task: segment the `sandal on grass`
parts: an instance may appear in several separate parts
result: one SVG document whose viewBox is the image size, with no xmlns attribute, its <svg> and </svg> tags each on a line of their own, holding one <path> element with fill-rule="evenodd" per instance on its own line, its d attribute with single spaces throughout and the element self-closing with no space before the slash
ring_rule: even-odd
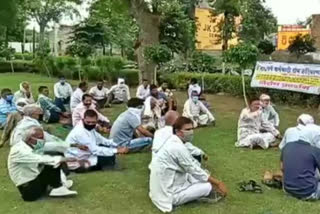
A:
<svg viewBox="0 0 320 214">
<path fill-rule="evenodd" d="M 239 188 L 237 189 L 241 192 L 248 192 L 259 193 L 263 193 L 263 191 L 260 185 L 257 184 L 254 180 L 250 180 L 250 181 L 247 182 L 247 181 L 242 182 L 238 184 Z"/>
</svg>

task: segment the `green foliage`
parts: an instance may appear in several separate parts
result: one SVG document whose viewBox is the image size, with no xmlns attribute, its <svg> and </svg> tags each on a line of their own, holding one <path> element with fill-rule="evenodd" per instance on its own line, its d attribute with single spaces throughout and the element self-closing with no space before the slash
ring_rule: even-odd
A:
<svg viewBox="0 0 320 214">
<path fill-rule="evenodd" d="M 94 51 L 94 48 L 88 43 L 84 42 L 80 42 L 76 41 L 68 46 L 66 50 L 66 54 L 69 55 L 76 57 L 85 58 L 91 56 Z"/>
<path fill-rule="evenodd" d="M 201 84 L 203 76 L 204 80 L 204 87 L 206 92 L 215 93 L 223 92 L 230 94 L 234 96 L 243 96 L 242 91 L 242 81 L 241 76 L 232 76 L 220 74 L 211 74 L 205 73 L 201 74 L 185 72 L 177 72 L 169 74 L 168 73 L 160 75 L 160 80 L 162 81 L 166 80 L 172 88 L 175 88 L 185 90 L 191 78 L 196 78 Z M 319 105 L 320 101 L 316 95 L 313 95 L 295 92 L 277 90 L 273 89 L 255 88 L 250 87 L 251 78 L 245 76 L 245 82 L 247 94 L 248 97 L 258 97 L 262 93 L 268 93 L 272 98 L 273 102 L 290 104 L 297 105 L 303 105 L 316 107 Z"/>
<path fill-rule="evenodd" d="M 31 53 L 15 53 L 14 56 L 15 59 L 20 60 L 26 60 L 30 61 L 28 60 L 33 60 L 33 54 Z"/>
<path fill-rule="evenodd" d="M 170 61 L 171 57 L 171 52 L 169 48 L 165 45 L 161 45 L 161 44 L 159 45 L 155 45 L 146 47 L 144 50 L 144 54 L 146 59 L 158 65 L 160 65 L 169 61 Z"/>
<path fill-rule="evenodd" d="M 241 4 L 240 11 L 242 19 L 241 28 L 239 33 L 241 40 L 252 43 L 257 44 L 262 40 L 263 40 L 265 36 L 271 33 L 277 32 L 277 20 L 273 15 L 271 10 L 263 5 L 265 1 L 259 0 L 241 0 Z"/>
<path fill-rule="evenodd" d="M 309 52 L 313 52 L 317 50 L 316 49 L 314 46 L 315 40 L 308 34 L 303 36 L 300 34 L 295 37 L 295 38 L 290 44 L 288 48 L 288 50 L 292 53 L 297 54 L 295 55 L 299 58 L 300 56 L 305 54 Z"/>
<path fill-rule="evenodd" d="M 191 71 L 198 72 L 211 72 L 216 69 L 215 68 L 214 65 L 215 61 L 216 61 L 214 57 L 202 52 L 198 51 L 194 51 L 191 56 L 189 67 L 190 72 Z"/>
<path fill-rule="evenodd" d="M 14 69 L 14 72 L 38 72 L 36 68 L 32 62 L 33 61 L 17 60 L 12 60 L 12 64 Z M 0 61 L 0 73 L 11 72 L 12 72 L 11 66 L 11 62 L 9 61 Z"/>
<path fill-rule="evenodd" d="M 263 40 L 259 42 L 258 46 L 257 46 L 260 52 L 260 53 L 264 54 L 269 55 L 275 51 L 275 46 L 268 40 Z"/>
<path fill-rule="evenodd" d="M 8 60 L 12 59 L 13 55 L 14 57 L 15 49 L 11 48 L 5 46 L 5 44 L 0 42 L 0 58 L 3 58 Z"/>
<path fill-rule="evenodd" d="M 223 54 L 224 61 L 226 62 L 235 64 L 239 65 L 241 69 L 244 69 L 248 68 L 256 63 L 259 51 L 258 51 L 257 47 L 249 43 L 241 43 L 237 45 L 232 47 L 227 51 Z"/>
<path fill-rule="evenodd" d="M 17 0 L 1 0 L 0 3 L 0 25 L 5 26 L 9 26 L 14 24 L 17 13 L 18 7 Z"/>
</svg>

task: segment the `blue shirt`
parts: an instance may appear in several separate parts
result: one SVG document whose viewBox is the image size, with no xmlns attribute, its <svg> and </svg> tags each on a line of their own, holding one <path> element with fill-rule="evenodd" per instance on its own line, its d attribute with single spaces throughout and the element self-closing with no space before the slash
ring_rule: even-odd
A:
<svg viewBox="0 0 320 214">
<path fill-rule="evenodd" d="M 1 126 L 5 125 L 7 118 L 8 114 L 14 112 L 18 111 L 17 110 L 15 104 L 12 102 L 10 103 L 5 100 L 6 99 L 1 98 L 0 101 L 0 124 Z"/>
<path fill-rule="evenodd" d="M 281 155 L 281 161 L 283 162 L 284 182 L 284 187 L 286 191 L 293 196 L 297 198 L 302 199 L 308 197 L 316 191 L 319 180 L 315 177 L 316 169 L 320 167 L 320 149 L 313 147 L 309 144 L 305 142 L 301 141 L 296 142 L 292 142 L 286 145 L 283 149 Z"/>
<path fill-rule="evenodd" d="M 113 139 L 114 142 L 119 145 L 123 145 L 128 143 L 132 140 L 135 129 L 139 127 L 141 124 L 141 119 L 137 116 L 128 110 L 119 115 L 119 116 L 116 120 L 112 126 L 110 134 L 110 138 Z"/>
</svg>

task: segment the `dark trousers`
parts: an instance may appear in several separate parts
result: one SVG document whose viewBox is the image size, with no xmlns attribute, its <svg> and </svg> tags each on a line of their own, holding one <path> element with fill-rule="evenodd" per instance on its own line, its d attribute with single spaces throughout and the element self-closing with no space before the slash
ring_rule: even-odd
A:
<svg viewBox="0 0 320 214">
<path fill-rule="evenodd" d="M 105 108 L 104 107 L 107 101 L 107 98 L 100 100 L 95 100 L 97 103 L 98 110 L 99 109 Z"/>
<path fill-rule="evenodd" d="M 29 182 L 22 185 L 18 186 L 18 188 L 22 197 L 24 201 L 34 201 L 38 199 L 45 194 L 48 186 L 50 186 L 53 188 L 57 188 L 62 186 L 61 181 L 60 167 L 56 168 L 54 168 L 51 166 L 45 166 L 41 173 L 39 174 L 37 178 Z"/>
<path fill-rule="evenodd" d="M 197 156 L 193 155 L 193 159 L 194 157 L 200 164 L 202 161 L 202 156 L 200 155 Z"/>
<path fill-rule="evenodd" d="M 65 99 L 63 98 L 55 98 L 55 105 L 60 108 L 62 112 L 66 112 L 66 110 L 64 106 L 65 105 L 70 103 L 70 97 L 69 97 Z"/>
<path fill-rule="evenodd" d="M 60 119 L 60 113 L 56 111 L 53 109 L 51 110 L 50 111 L 50 117 L 48 121 L 48 123 L 58 123 Z"/>
</svg>

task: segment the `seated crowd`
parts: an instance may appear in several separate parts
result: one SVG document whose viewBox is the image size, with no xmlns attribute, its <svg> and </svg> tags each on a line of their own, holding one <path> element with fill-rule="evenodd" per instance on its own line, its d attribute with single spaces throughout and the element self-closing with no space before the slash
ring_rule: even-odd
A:
<svg viewBox="0 0 320 214">
<path fill-rule="evenodd" d="M 182 117 L 177 110 L 177 101 L 165 81 L 160 88 L 144 79 L 137 90 L 135 99 L 130 97 L 130 91 L 123 78 L 119 78 L 118 83 L 109 89 L 104 86 L 104 81 L 100 81 L 88 91 L 88 83 L 81 81 L 75 91 L 62 75 L 54 86 L 54 99 L 49 98 L 49 87 L 40 85 L 37 102 L 33 99 L 30 82 L 21 82 L 19 91 L 14 94 L 7 88 L 1 90 L 0 109 L 0 126 L 3 130 L 0 147 L 8 141 L 11 148 L 8 158 L 9 175 L 25 201 L 34 201 L 47 194 L 52 197 L 70 196 L 77 195 L 76 191 L 71 190 L 74 181 L 66 179 L 70 172 L 81 173 L 100 170 L 111 170 L 120 169 L 116 156 L 151 149 L 152 157 L 149 167 L 150 171 L 149 185 L 150 189 L 149 196 L 156 207 L 164 212 L 171 212 L 174 207 L 193 201 L 217 202 L 228 194 L 224 183 L 214 177 L 201 164 L 208 159 L 207 153 L 193 144 L 194 129 L 203 126 L 215 125 L 215 119 L 196 79 L 192 79 L 188 88 L 188 97 L 183 107 Z M 314 124 L 313 116 L 305 114 L 299 116 L 296 127 L 289 128 L 282 137 L 279 131 L 280 119 L 267 94 L 262 94 L 259 99 L 251 99 L 247 107 L 242 110 L 238 123 L 238 131 L 236 147 L 260 148 L 264 149 L 277 146 L 276 139 L 282 139 L 279 147 L 281 151 L 281 168 L 283 172 L 284 191 L 298 199 L 311 200 L 320 199 L 320 127 Z M 43 123 L 61 123 L 65 128 L 71 129 L 65 140 L 61 139 L 44 130 Z M 103 115 L 101 109 L 125 102 L 127 109 L 113 122 Z M 297 165 L 296 157 L 301 158 Z"/>
</svg>

